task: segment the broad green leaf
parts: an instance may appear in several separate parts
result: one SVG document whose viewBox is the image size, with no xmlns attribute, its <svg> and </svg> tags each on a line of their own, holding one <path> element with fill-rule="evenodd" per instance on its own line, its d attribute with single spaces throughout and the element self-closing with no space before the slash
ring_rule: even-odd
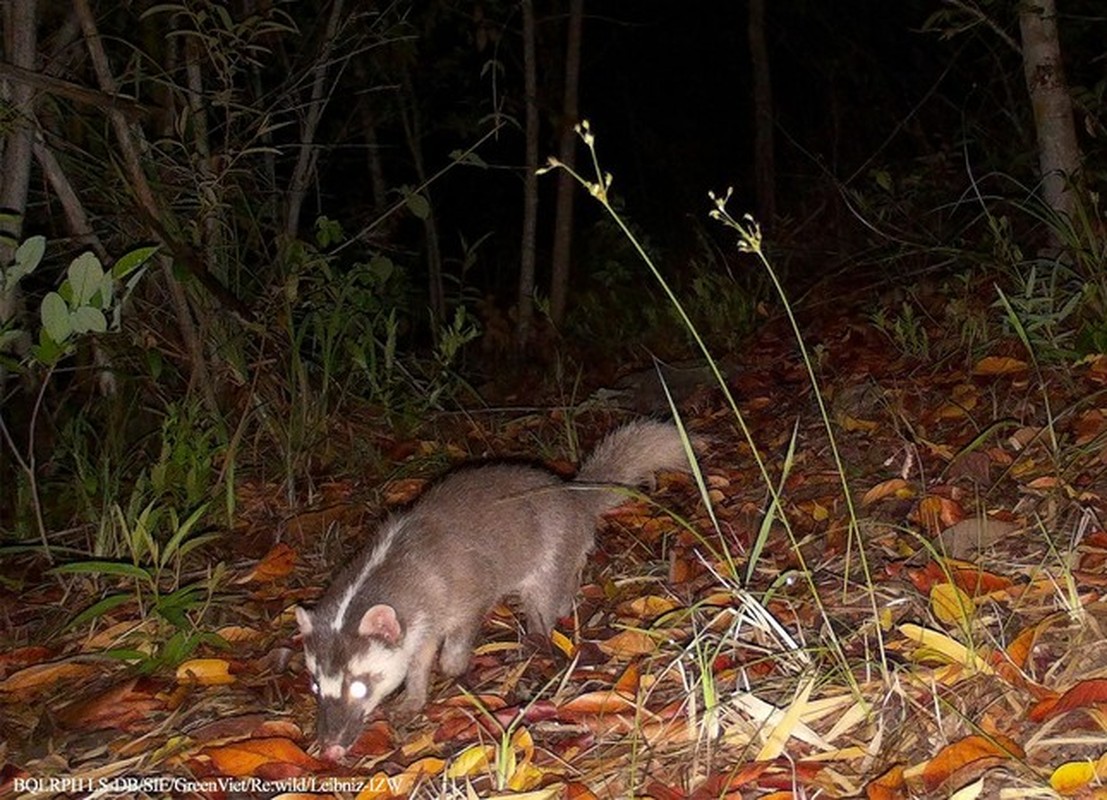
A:
<svg viewBox="0 0 1107 800">
<path fill-rule="evenodd" d="M 98 307 L 103 310 L 111 307 L 114 295 L 114 279 L 111 272 L 105 272 L 98 291 L 99 295 L 99 302 Z"/>
<path fill-rule="evenodd" d="M 175 555 L 183 540 L 187 538 L 191 532 L 193 528 L 200 520 L 207 509 L 208 503 L 205 502 L 192 512 L 179 526 L 165 546 L 163 551 L 164 555 L 161 566 L 163 566 Z"/>
<path fill-rule="evenodd" d="M 71 319 L 73 331 L 78 334 L 89 333 L 102 333 L 107 331 L 107 321 L 102 311 L 97 307 L 83 305 L 72 312 Z"/>
<path fill-rule="evenodd" d="M 24 276 L 34 271 L 40 263 L 45 251 L 46 239 L 42 236 L 33 236 L 20 244 L 15 253 L 13 263 L 7 271 L 6 280 L 7 284 L 10 288 Z"/>
<path fill-rule="evenodd" d="M 109 575 L 123 576 L 136 578 L 146 581 L 150 580 L 150 574 L 146 569 L 130 564 L 122 562 L 93 560 L 60 565 L 49 570 L 50 573 L 59 574 L 76 574 Z"/>
<path fill-rule="evenodd" d="M 104 272 L 99 260 L 93 252 L 85 252 L 75 258 L 71 263 L 67 272 L 69 281 L 73 291 L 73 305 L 78 306 L 87 305 L 92 298 L 99 290 L 104 276 Z"/>
<path fill-rule="evenodd" d="M 121 256 L 115 263 L 111 270 L 112 275 L 116 280 L 121 280 L 134 271 L 145 264 L 158 250 L 159 246 L 148 246 L 135 249 Z"/>
<path fill-rule="evenodd" d="M 459 150 L 455 150 L 450 153 L 451 159 L 460 164 L 465 164 L 482 168 L 487 169 L 488 165 L 481 157 L 474 152 L 466 152 Z"/>
<path fill-rule="evenodd" d="M 373 256 L 368 265 L 369 271 L 376 281 L 381 284 L 386 283 L 395 270 L 395 266 L 392 260 L 386 256 L 377 254 Z"/>
<path fill-rule="evenodd" d="M 43 299 L 40 310 L 41 320 L 45 331 L 56 344 L 62 344 L 72 334 L 73 330 L 69 309 L 64 299 L 56 292 L 50 292 Z"/>
<path fill-rule="evenodd" d="M 134 599 L 134 595 L 122 593 L 107 596 L 81 612 L 68 623 L 67 628 L 77 628 L 85 623 L 102 616 L 117 607 Z"/>
<path fill-rule="evenodd" d="M 426 198 L 421 194 L 414 192 L 410 192 L 405 195 L 404 201 L 408 208 L 415 216 L 421 220 L 426 220 L 430 214 L 430 205 Z"/>
<path fill-rule="evenodd" d="M 35 360 L 44 365 L 51 366 L 57 363 L 66 353 L 66 348 L 54 340 L 47 331 L 44 326 L 39 332 L 40 341 L 32 347 L 32 354 Z"/>
</svg>

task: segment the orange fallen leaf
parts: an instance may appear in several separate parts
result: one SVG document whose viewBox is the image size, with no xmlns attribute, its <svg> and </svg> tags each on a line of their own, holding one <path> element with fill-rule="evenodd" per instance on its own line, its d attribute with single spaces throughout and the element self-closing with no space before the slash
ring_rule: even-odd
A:
<svg viewBox="0 0 1107 800">
<path fill-rule="evenodd" d="M 261 632 L 256 629 L 245 626 L 235 625 L 230 625 L 220 628 L 215 632 L 228 643 L 244 643 L 253 642 L 259 640 L 262 636 Z"/>
<path fill-rule="evenodd" d="M 974 764 L 982 768 L 992 764 L 995 760 L 1022 759 L 1025 755 L 1017 743 L 999 734 L 994 734 L 989 737 L 978 735 L 970 735 L 941 749 L 924 767 L 922 773 L 922 780 L 928 791 L 935 791 L 958 772 Z"/>
<path fill-rule="evenodd" d="M 574 715 L 597 715 L 616 714 L 635 711 L 636 705 L 634 697 L 612 690 L 600 690 L 583 694 L 561 705 L 559 710 L 561 714 Z"/>
<path fill-rule="evenodd" d="M 623 672 L 614 685 L 614 690 L 628 697 L 632 697 L 636 696 L 639 688 L 640 680 L 640 671 L 637 662 L 632 662 Z"/>
<path fill-rule="evenodd" d="M 53 656 L 53 651 L 49 648 L 42 646 L 27 646 L 8 651 L 0 654 L 0 677 L 4 677 L 26 666 L 40 663 Z"/>
<path fill-rule="evenodd" d="M 1002 375 L 1023 372 L 1027 370 L 1027 362 L 1010 357 L 988 356 L 979 360 L 973 367 L 973 375 Z"/>
<path fill-rule="evenodd" d="M 305 753 L 301 748 L 286 738 L 275 737 L 262 739 L 251 739 L 217 747 L 207 748 L 200 752 L 209 758 L 216 769 L 224 775 L 235 777 L 246 777 L 255 775 L 266 764 L 290 764 L 313 772 L 324 768 L 323 764 Z"/>
<path fill-rule="evenodd" d="M 655 638 L 644 631 L 629 629 L 621 632 L 597 644 L 600 650 L 609 655 L 627 658 L 650 654 L 657 650 L 657 643 Z"/>
<path fill-rule="evenodd" d="M 1028 714 L 1030 721 L 1041 722 L 1071 711 L 1091 707 L 1107 706 L 1107 679 L 1088 679 L 1075 685 L 1056 698 L 1043 700 L 1031 708 Z"/>
<path fill-rule="evenodd" d="M 288 544 L 282 542 L 270 549 L 255 568 L 238 579 L 237 583 L 242 584 L 251 582 L 270 583 L 291 573 L 295 566 L 297 554 Z"/>
<path fill-rule="evenodd" d="M 149 692 L 136 690 L 138 679 L 132 678 L 106 690 L 81 699 L 65 707 L 58 715 L 59 721 L 67 727 L 88 730 L 110 728 L 121 730 L 131 730 L 136 721 L 145 721 L 158 710 L 164 708 L 164 703 Z"/>
<path fill-rule="evenodd" d="M 902 800 L 907 797 L 907 789 L 904 777 L 904 769 L 902 765 L 896 765 L 866 785 L 865 792 L 868 800 Z"/>
<path fill-rule="evenodd" d="M 29 666 L 16 672 L 0 683 L 0 695 L 33 692 L 47 689 L 64 680 L 80 678 L 88 678 L 98 673 L 99 669 L 92 665 L 68 661 L 59 661 Z"/>
<path fill-rule="evenodd" d="M 386 505 L 400 505 L 409 503 L 418 496 L 427 484 L 427 479 L 410 478 L 408 479 L 399 479 L 387 482 L 382 489 L 383 498 Z"/>
<path fill-rule="evenodd" d="M 230 665 L 228 661 L 221 659 L 207 658 L 209 659 L 192 659 L 181 664 L 176 671 L 176 676 L 178 683 L 192 683 L 202 685 L 224 685 L 232 683 L 236 680 L 229 672 Z"/>
<path fill-rule="evenodd" d="M 928 495 L 919 502 L 916 512 L 917 519 L 932 537 L 937 535 L 944 526 L 942 522 L 942 514 L 943 498 L 933 495 Z"/>
<path fill-rule="evenodd" d="M 680 607 L 679 603 L 672 598 L 658 595 L 646 595 L 620 604 L 617 609 L 617 613 L 621 616 L 647 621 L 655 619 L 663 614 Z"/>
<path fill-rule="evenodd" d="M 899 478 L 895 478 L 880 483 L 868 490 L 863 497 L 861 502 L 862 506 L 867 506 L 889 497 L 905 498 L 911 496 L 912 491 L 907 481 Z"/>
</svg>

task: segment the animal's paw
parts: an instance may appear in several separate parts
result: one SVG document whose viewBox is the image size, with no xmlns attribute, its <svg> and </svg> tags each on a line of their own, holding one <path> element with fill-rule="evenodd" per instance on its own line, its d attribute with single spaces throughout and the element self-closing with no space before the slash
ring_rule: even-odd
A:
<svg viewBox="0 0 1107 800">
<path fill-rule="evenodd" d="M 404 694 L 388 710 L 388 719 L 395 728 L 405 726 L 414 720 L 419 714 L 425 704 L 425 697 L 414 697 Z"/>
</svg>

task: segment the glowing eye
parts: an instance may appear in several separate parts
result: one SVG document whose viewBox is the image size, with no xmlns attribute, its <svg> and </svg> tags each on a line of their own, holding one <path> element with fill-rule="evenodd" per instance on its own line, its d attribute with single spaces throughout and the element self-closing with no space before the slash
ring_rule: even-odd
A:
<svg viewBox="0 0 1107 800">
<path fill-rule="evenodd" d="M 319 687 L 316 681 L 312 680 L 310 684 L 310 689 L 313 694 L 318 695 L 319 693 Z"/>
<path fill-rule="evenodd" d="M 349 689 L 349 693 L 352 698 L 360 700 L 366 697 L 368 693 L 368 688 L 365 683 L 359 680 L 351 682 Z"/>
</svg>

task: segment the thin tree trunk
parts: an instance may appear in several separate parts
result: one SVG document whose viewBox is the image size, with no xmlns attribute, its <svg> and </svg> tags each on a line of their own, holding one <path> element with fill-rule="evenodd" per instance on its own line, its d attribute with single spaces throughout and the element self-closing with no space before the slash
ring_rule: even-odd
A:
<svg viewBox="0 0 1107 800">
<path fill-rule="evenodd" d="M 157 259 L 163 278 L 168 286 L 179 329 L 191 362 L 190 389 L 199 388 L 207 409 L 217 416 L 219 411 L 213 383 L 210 379 L 202 343 L 198 335 L 185 291 L 172 272 L 172 261 L 168 256 L 159 255 Z M 147 216 L 148 220 L 157 224 L 161 213 L 142 166 L 139 151 L 125 117 L 121 112 L 109 109 L 108 116 L 120 148 L 130 184 L 140 210 Z M 116 81 L 112 74 L 88 0 L 73 0 L 73 6 L 79 18 L 85 41 L 101 90 L 113 95 L 117 93 Z M 160 237 L 166 244 L 170 244 L 162 229 Z"/>
<path fill-rule="evenodd" d="M 567 170 L 558 170 L 554 236 L 551 260 L 551 317 L 555 325 L 560 325 L 564 320 L 569 285 L 573 228 L 573 214 L 576 184 Z M 583 0 L 570 0 L 567 35 L 564 93 L 558 159 L 571 169 L 575 166 L 577 136 L 574 129 L 578 121 L 579 109 L 579 87 L 582 41 Z"/>
<path fill-rule="evenodd" d="M 418 192 L 426 202 L 426 213 L 422 217 L 427 255 L 429 305 L 432 317 L 431 324 L 432 330 L 437 337 L 439 324 L 445 319 L 445 297 L 441 253 L 437 229 L 435 208 L 432 199 L 422 151 L 422 130 L 420 114 L 413 82 L 410 72 L 405 68 L 403 76 L 403 90 L 405 96 L 400 99 L 401 119 L 419 184 Z"/>
<path fill-rule="evenodd" d="M 774 115 L 769 56 L 765 34 L 765 0 L 750 0 L 748 22 L 748 32 L 754 88 L 754 124 L 755 136 L 753 157 L 754 182 L 759 222 L 764 226 L 770 225 L 775 215 Z"/>
<path fill-rule="evenodd" d="M 331 11 L 318 57 L 313 70 L 313 81 L 310 99 L 300 131 L 300 150 L 295 164 L 288 194 L 285 232 L 291 239 L 297 235 L 303 202 L 315 170 L 318 158 L 318 150 L 315 145 L 315 136 L 329 97 L 328 92 L 335 84 L 333 77 L 328 81 L 328 72 L 344 4 L 343 0 L 333 0 Z"/>
<path fill-rule="evenodd" d="M 517 345 L 520 351 L 524 349 L 529 339 L 533 317 L 533 295 L 535 287 L 537 217 L 538 198 L 537 189 L 538 147 L 538 130 L 539 122 L 537 102 L 535 23 L 533 0 L 521 0 L 523 15 L 524 66 L 525 90 L 525 151 L 524 200 L 521 245 L 520 271 L 517 307 Z"/>
<path fill-rule="evenodd" d="M 0 243 L 0 267 L 10 264 L 23 232 L 23 219 L 26 209 L 32 160 L 35 89 L 27 83 L 9 81 L 1 88 L 13 115 L 6 127 L 9 132 L 2 146 L 3 157 L 0 161 L 0 208 L 18 215 L 12 218 L 7 215 L 0 216 Z M 30 72 L 34 71 L 37 42 L 36 0 L 11 0 L 3 5 L 4 49 L 14 66 Z M 0 284 L 0 326 L 15 317 L 21 309 L 21 296 L 17 286 L 8 287 Z M 0 385 L 5 375 L 0 371 Z"/>
<path fill-rule="evenodd" d="M 360 96 L 358 105 L 361 117 L 366 146 L 368 174 L 374 214 L 382 214 L 388 208 L 387 191 L 377 132 L 377 119 L 370 101 L 370 97 L 364 94 Z M 355 74 L 360 85 L 364 87 L 369 86 L 370 80 L 369 74 L 362 59 L 355 59 L 354 64 Z"/>
<path fill-rule="evenodd" d="M 1021 5 L 1019 15 L 1025 77 L 1033 109 L 1037 136 L 1043 200 L 1057 213 L 1071 216 L 1075 197 L 1070 190 L 1070 182 L 1080 166 L 1080 154 L 1076 138 L 1071 99 L 1064 73 L 1056 22 L 1055 0 L 1032 0 Z"/>
</svg>

